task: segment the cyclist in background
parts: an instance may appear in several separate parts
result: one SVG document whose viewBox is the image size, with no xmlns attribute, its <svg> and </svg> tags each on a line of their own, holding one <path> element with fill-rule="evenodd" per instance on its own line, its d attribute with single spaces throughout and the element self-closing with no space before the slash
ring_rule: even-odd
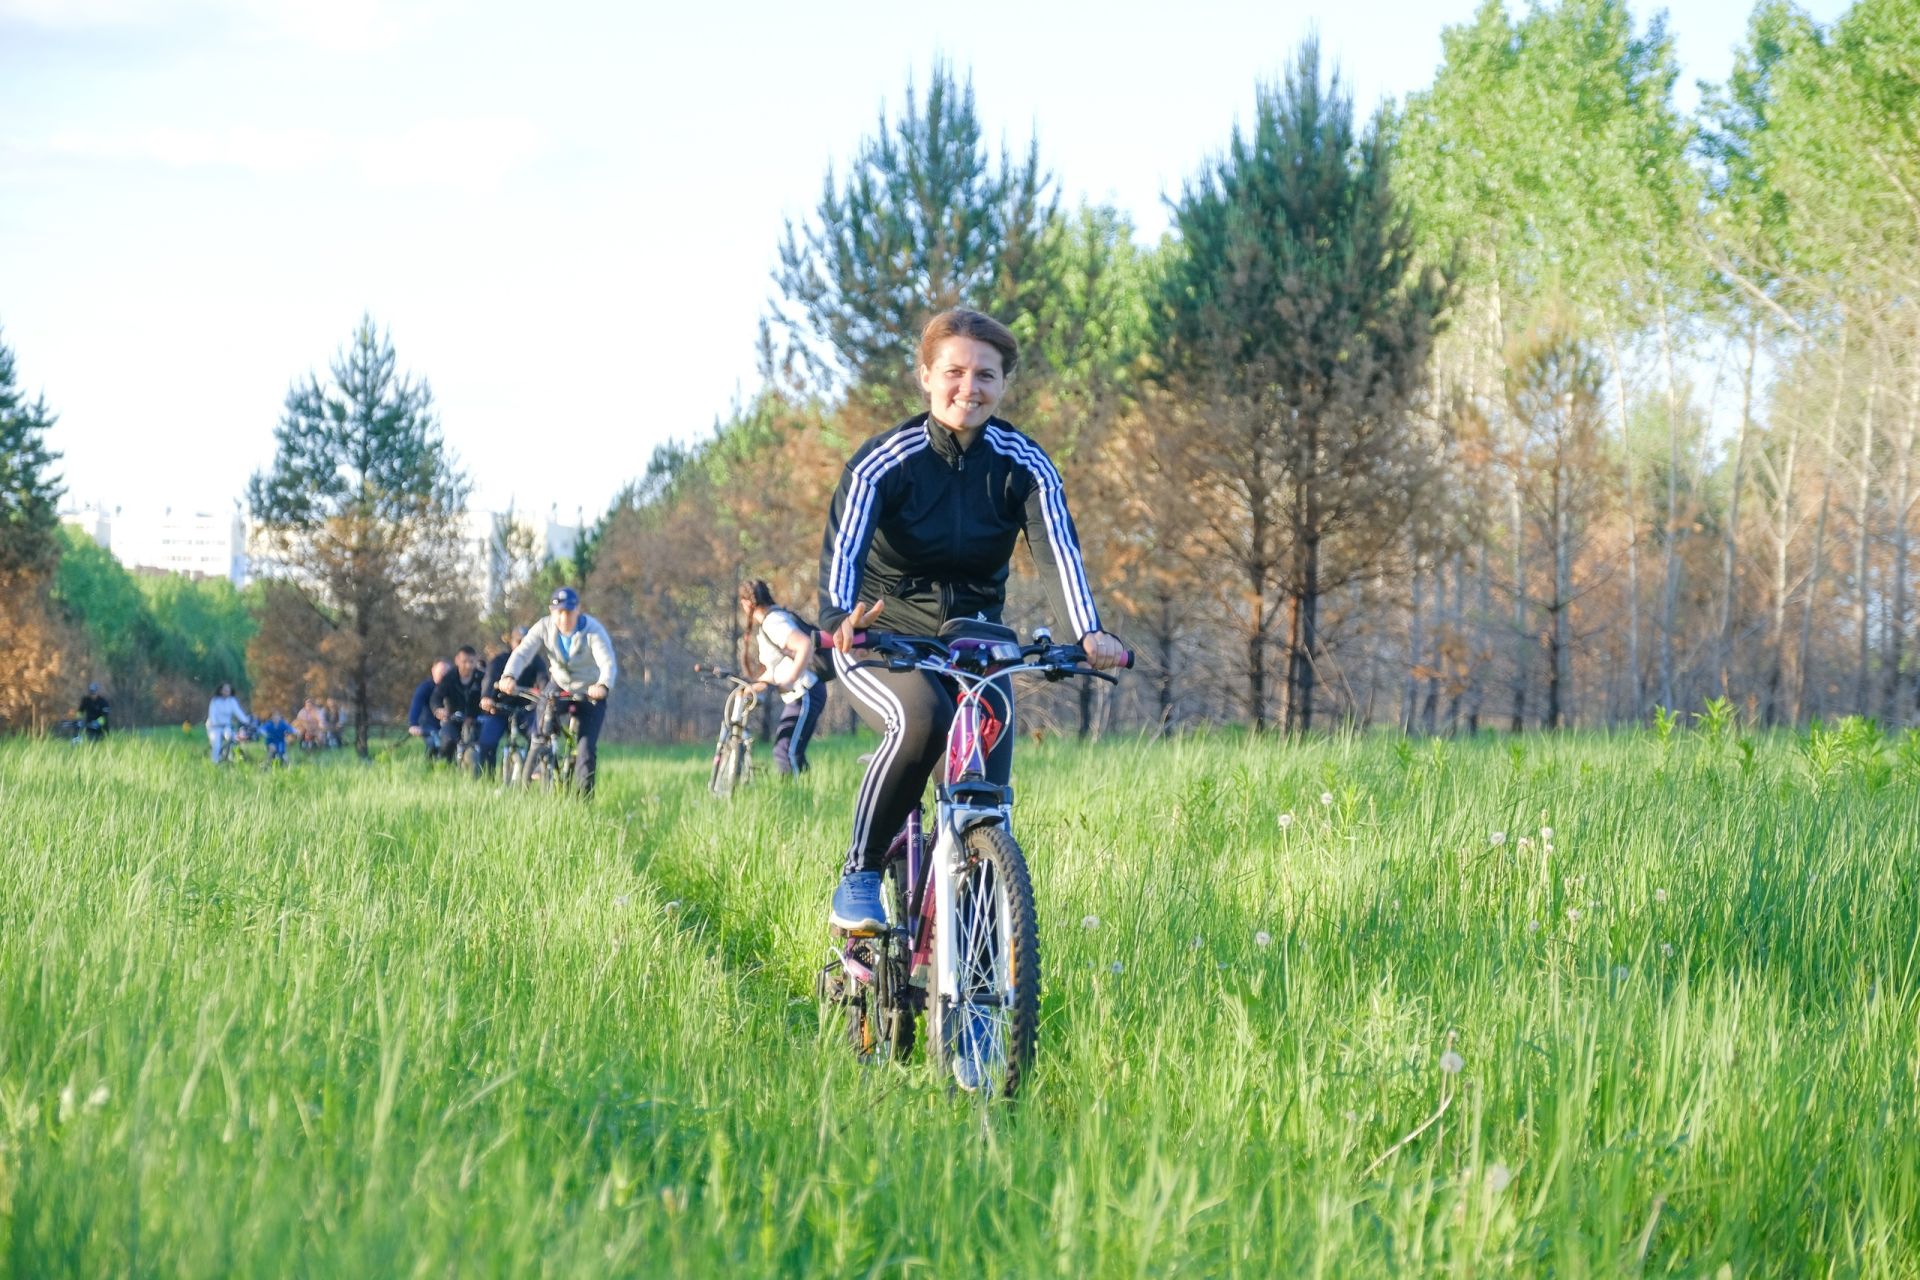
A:
<svg viewBox="0 0 1920 1280">
<path fill-rule="evenodd" d="M 515 693 L 518 678 L 527 671 L 537 656 L 545 659 L 550 681 L 560 696 L 585 697 L 578 715 L 579 727 L 575 775 L 583 795 L 592 795 L 597 761 L 597 741 L 606 717 L 607 701 L 619 675 L 611 638 L 602 623 L 581 611 L 578 592 L 565 586 L 556 589 L 550 599 L 548 616 L 535 623 L 511 653 L 496 687 L 501 693 Z"/>
<path fill-rule="evenodd" d="M 440 725 L 438 758 L 450 763 L 456 760 L 465 721 L 476 719 L 482 714 L 483 676 L 476 649 L 463 645 L 456 652 L 452 668 L 440 680 L 430 698 L 430 710 Z"/>
<path fill-rule="evenodd" d="M 760 674 L 751 687 L 757 695 L 778 688 L 785 703 L 774 738 L 773 757 L 777 772 L 790 776 L 807 771 L 806 749 L 827 702 L 827 690 L 815 660 L 814 627 L 800 616 L 776 602 L 766 581 L 756 579 L 741 585 L 739 598 L 757 654 Z"/>
<path fill-rule="evenodd" d="M 88 741 L 100 741 L 107 733 L 110 710 L 110 704 L 98 683 L 89 683 L 86 692 L 78 702 L 77 717 Z"/>
<path fill-rule="evenodd" d="M 234 696 L 232 684 L 222 681 L 209 704 L 206 725 L 213 764 L 223 763 L 228 748 L 238 730 L 250 722 L 238 699 Z"/>
<path fill-rule="evenodd" d="M 285 765 L 288 736 L 293 732 L 293 725 L 276 712 L 266 716 L 256 718 L 261 737 L 267 748 L 269 761 Z"/>
<path fill-rule="evenodd" d="M 479 755 L 481 769 L 490 776 L 495 769 L 499 742 L 505 737 L 510 717 L 518 718 L 521 735 L 531 738 L 533 709 L 529 706 L 514 707 L 497 704 L 491 695 L 504 675 L 513 651 L 526 636 L 528 629 L 515 625 L 502 638 L 506 647 L 489 659 L 483 681 L 482 716 L 480 723 Z M 536 690 L 545 683 L 547 674 L 544 656 L 536 655 L 522 672 L 518 683 L 523 691 Z"/>
<path fill-rule="evenodd" d="M 431 714 L 429 705 L 435 689 L 451 667 L 443 658 L 432 663 L 429 677 L 415 688 L 408 714 L 408 734 L 422 739 L 427 759 L 430 763 L 438 749 L 439 741 L 438 723 Z"/>
</svg>

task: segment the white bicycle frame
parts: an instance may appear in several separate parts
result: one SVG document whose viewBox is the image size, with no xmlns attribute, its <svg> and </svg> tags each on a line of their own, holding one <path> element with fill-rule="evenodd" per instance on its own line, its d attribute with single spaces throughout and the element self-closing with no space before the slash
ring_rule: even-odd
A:
<svg viewBox="0 0 1920 1280">
<path fill-rule="evenodd" d="M 957 883 L 967 870 L 963 841 L 966 834 L 981 825 L 1011 826 L 1011 793 L 986 781 L 986 752 L 980 729 L 982 704 L 996 684 L 1011 709 L 1013 676 L 1048 669 L 1045 665 L 1028 662 L 984 672 L 967 671 L 953 664 L 951 653 L 944 659 L 930 657 L 913 663 L 913 668 L 954 680 L 960 688 L 942 767 L 945 771 L 958 756 L 962 765 L 958 778 L 946 777 L 939 789 L 926 892 L 933 894 L 933 945 L 931 957 L 939 1000 L 927 1002 L 928 1028 L 936 1046 L 948 1047 L 949 1003 L 959 1000 L 959 939 L 955 908 Z M 1012 650 L 1017 658 L 1020 646 L 1015 641 L 979 641 L 962 637 L 953 644 L 985 647 L 991 662 L 997 650 Z M 1005 956 L 1010 949 L 1009 923 L 1003 915 L 999 923 L 998 954 Z M 998 995 L 1002 1007 L 1011 1007 L 1015 994 L 1010 982 Z M 996 1044 L 993 1052 L 1004 1058 L 1006 1045 Z"/>
</svg>

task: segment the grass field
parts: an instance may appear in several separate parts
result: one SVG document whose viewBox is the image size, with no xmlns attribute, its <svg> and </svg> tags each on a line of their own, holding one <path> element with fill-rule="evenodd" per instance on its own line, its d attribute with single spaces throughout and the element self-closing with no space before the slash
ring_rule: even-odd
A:
<svg viewBox="0 0 1920 1280">
<path fill-rule="evenodd" d="M 194 738 L 121 739 L 96 750 L 0 742 L 0 1266 L 10 1275 L 245 1275 L 1920 1275 L 1920 753 L 1859 731 L 1750 743 L 1692 735 L 1404 743 L 1396 739 L 1021 745 L 1018 824 L 1040 895 L 1045 996 L 1039 1068 L 1018 1104 L 983 1109 L 933 1083 L 922 1064 L 858 1068 L 811 996 L 861 742 L 829 739 L 801 785 L 763 777 L 729 804 L 705 795 L 702 751 L 614 752 L 594 806 L 495 796 L 405 758 L 213 772 Z"/>
</svg>

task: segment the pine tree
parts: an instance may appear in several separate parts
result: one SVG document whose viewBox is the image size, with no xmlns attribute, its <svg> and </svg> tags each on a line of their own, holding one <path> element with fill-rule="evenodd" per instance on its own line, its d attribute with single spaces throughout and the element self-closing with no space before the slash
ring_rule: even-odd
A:
<svg viewBox="0 0 1920 1280">
<path fill-rule="evenodd" d="M 1257 729 L 1266 725 L 1267 661 L 1277 593 L 1286 606 L 1289 728 L 1310 729 L 1320 653 L 1319 610 L 1323 594 L 1378 570 L 1403 547 L 1408 517 L 1437 490 L 1439 447 L 1411 414 L 1450 289 L 1442 272 L 1414 262 L 1412 229 L 1392 185 L 1390 155 L 1378 121 L 1356 130 L 1351 99 L 1336 76 L 1324 82 L 1316 42 L 1309 39 L 1280 86 L 1260 90 L 1252 129 L 1235 133 L 1226 154 L 1186 188 L 1174 212 L 1180 243 L 1162 280 L 1161 319 L 1170 375 L 1188 398 L 1208 408 L 1209 426 L 1183 450 L 1195 501 L 1207 505 L 1225 564 L 1238 577 L 1244 598 L 1249 714 Z"/>
<path fill-rule="evenodd" d="M 311 375 L 288 392 L 272 468 L 251 478 L 248 498 L 259 529 L 261 569 L 296 588 L 315 617 L 315 627 L 284 627 L 286 606 L 265 613 L 252 651 L 262 658 L 276 643 L 318 653 L 308 662 L 344 691 L 354 719 L 356 748 L 366 755 L 371 709 L 400 702 L 414 677 L 462 630 L 471 635 L 473 622 L 459 521 L 469 486 L 444 449 L 428 384 L 397 373 L 392 343 L 366 317 L 332 364 L 330 386 Z"/>
<path fill-rule="evenodd" d="M 45 444 L 45 434 L 57 421 L 41 397 L 29 403 L 17 385 L 14 353 L 0 341 L 0 573 L 43 573 L 59 555 L 57 503 L 62 490 L 59 477 L 51 470 L 58 457 Z"/>
<path fill-rule="evenodd" d="M 796 342 L 787 360 L 836 388 L 880 419 L 923 406 L 911 369 L 911 348 L 926 320 L 941 310 L 962 305 L 989 312 L 1031 337 L 1033 314 L 1049 294 L 1054 255 L 1045 252 L 1058 207 L 1051 174 L 1040 167 L 1036 142 L 1021 159 L 1003 149 L 995 165 L 982 139 L 971 82 L 957 82 L 949 65 L 936 62 L 924 98 L 909 85 L 903 114 L 890 123 L 883 110 L 876 133 L 863 141 L 844 184 L 829 168 L 814 222 L 802 229 L 789 224 L 774 279 L 783 299 L 775 304 L 778 324 Z"/>
</svg>

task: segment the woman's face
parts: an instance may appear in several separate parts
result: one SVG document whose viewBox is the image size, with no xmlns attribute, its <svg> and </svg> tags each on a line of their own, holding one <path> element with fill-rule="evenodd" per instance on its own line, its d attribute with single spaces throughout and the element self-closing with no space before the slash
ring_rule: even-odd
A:
<svg viewBox="0 0 1920 1280">
<path fill-rule="evenodd" d="M 955 336 L 944 339 L 936 348 L 932 362 L 919 370 L 920 382 L 929 399 L 929 410 L 934 419 L 954 431 L 975 429 L 983 425 L 994 412 L 1004 393 L 1006 381 L 1003 375 L 1001 355 L 993 346 L 973 338 Z"/>
</svg>

